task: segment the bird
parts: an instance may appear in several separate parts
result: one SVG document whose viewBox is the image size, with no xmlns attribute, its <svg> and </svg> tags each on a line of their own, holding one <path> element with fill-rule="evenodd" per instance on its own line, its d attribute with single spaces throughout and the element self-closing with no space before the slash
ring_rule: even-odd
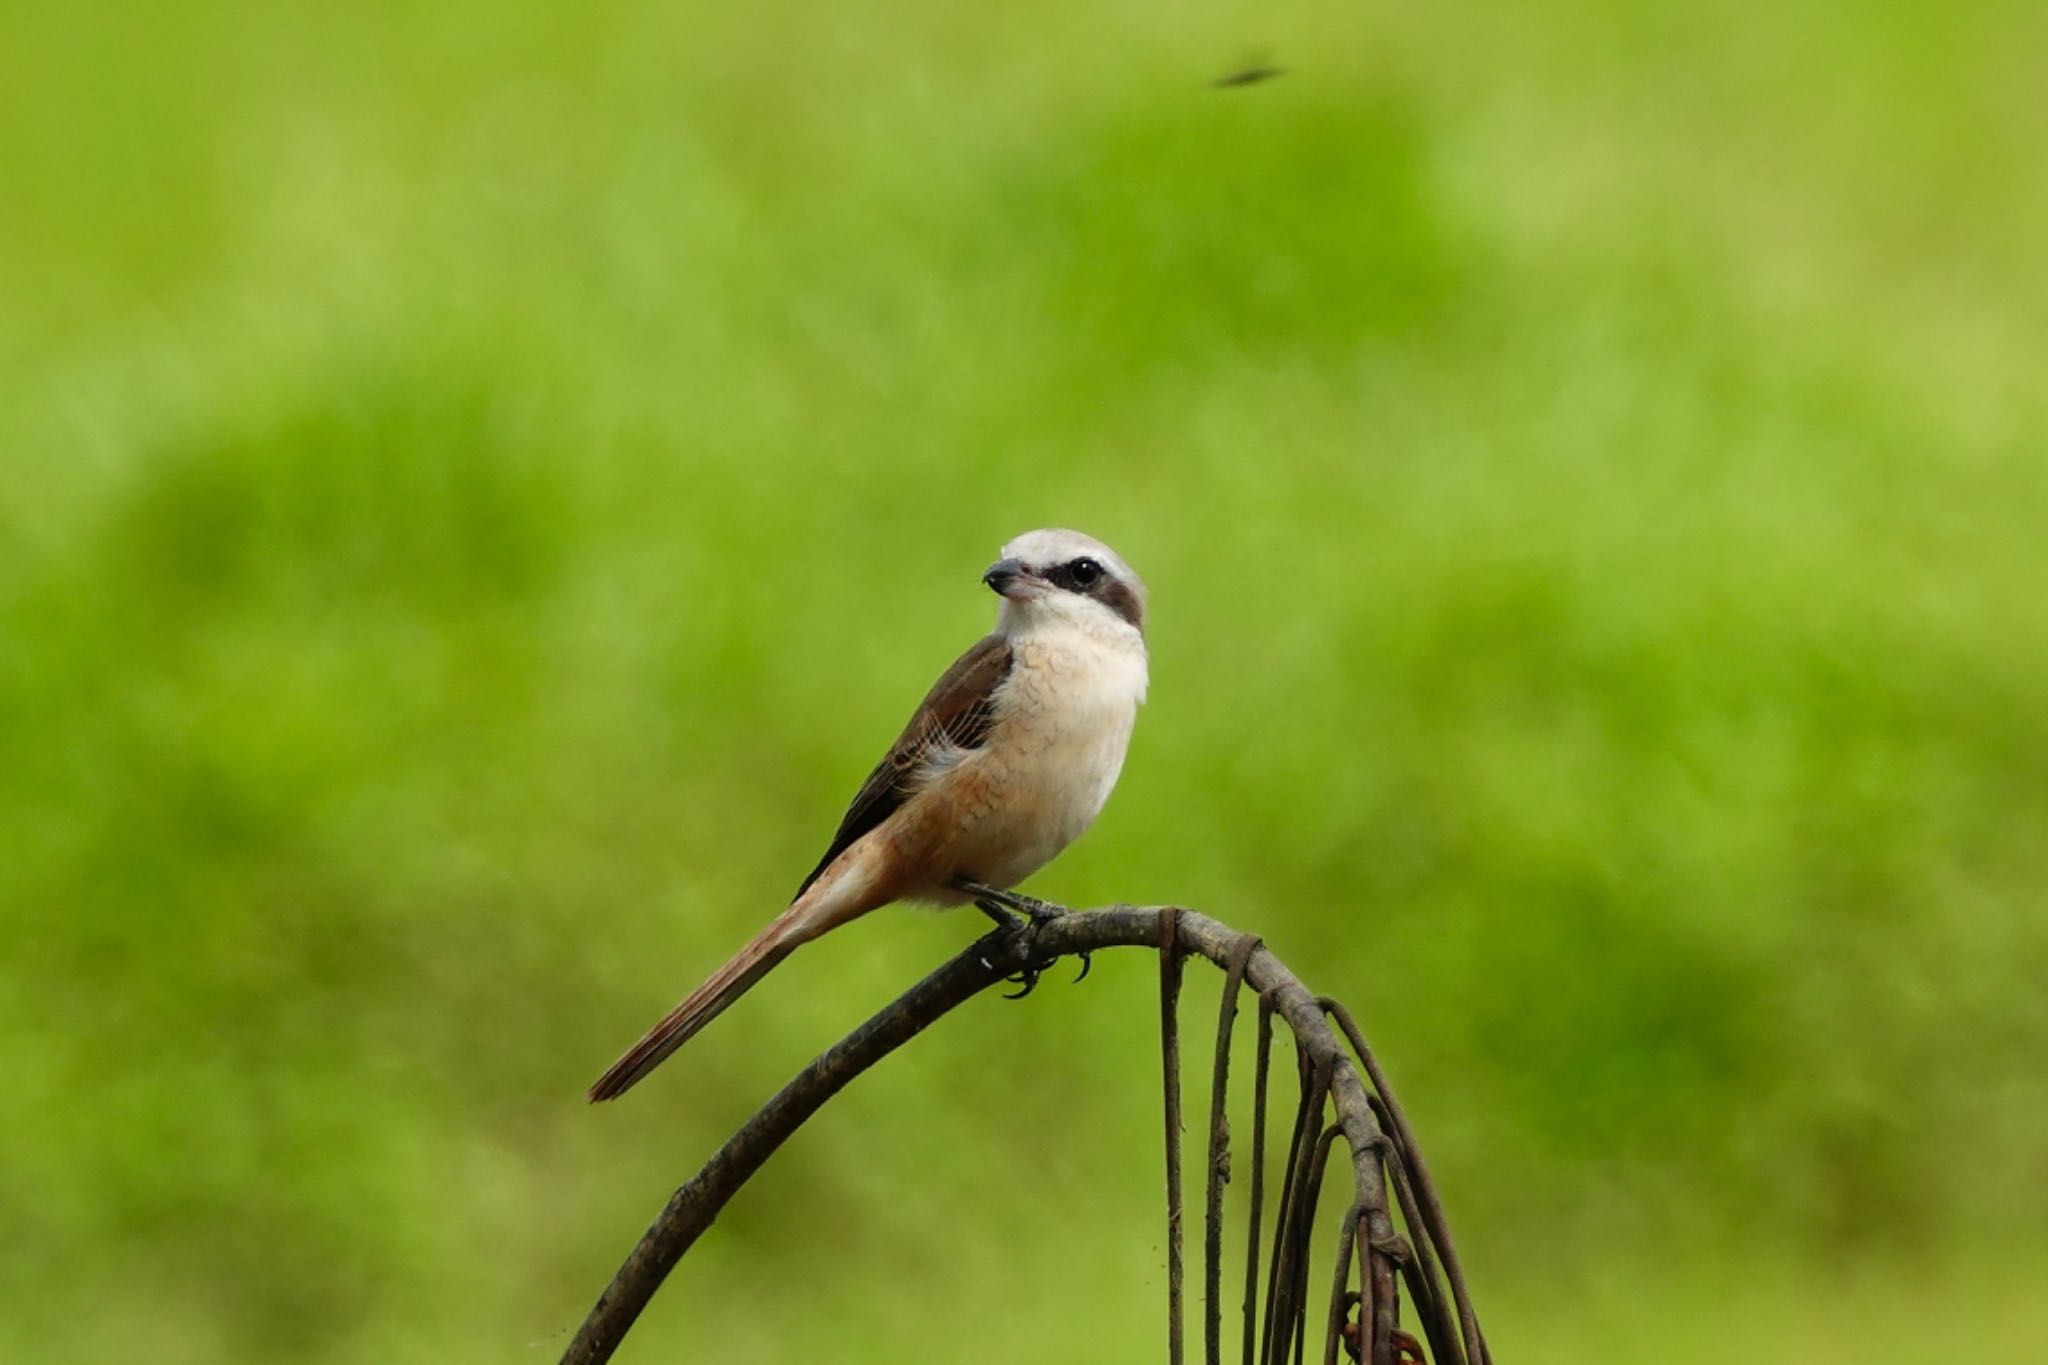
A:
<svg viewBox="0 0 2048 1365">
<path fill-rule="evenodd" d="M 1008 542 L 980 580 L 1001 599 L 994 630 L 969 648 L 939 677 L 889 750 L 860 786 L 823 855 L 782 912 L 642 1037 L 589 1088 L 593 1103 L 621 1096 L 805 943 L 891 902 L 912 901 L 943 907 L 972 903 L 1000 924 L 1021 931 L 1063 911 L 1013 890 L 1090 828 L 1117 782 L 1149 680 L 1145 640 L 1146 586 L 1124 559 L 1103 542 L 1071 529 L 1030 530 Z"/>
</svg>

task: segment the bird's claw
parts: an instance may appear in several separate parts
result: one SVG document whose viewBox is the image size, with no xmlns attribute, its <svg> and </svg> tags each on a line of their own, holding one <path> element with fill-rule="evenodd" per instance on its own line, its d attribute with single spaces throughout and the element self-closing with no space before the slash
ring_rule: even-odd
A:
<svg viewBox="0 0 2048 1365">
<path fill-rule="evenodd" d="M 1005 999 L 1022 999 L 1034 991 L 1049 961 L 1045 963 L 1031 962 L 1004 980 L 1019 986 L 1019 990 L 1005 994 Z M 1080 959 L 1081 969 L 1073 980 L 1077 984 L 1087 976 L 1092 966 L 1092 954 L 1086 951 L 1075 954 Z M 1020 926 L 1018 932 L 1028 935 L 1032 930 Z"/>
<path fill-rule="evenodd" d="M 1019 984 L 1020 989 L 1014 992 L 1005 993 L 1003 998 L 1014 1000 L 1024 998 L 1033 992 L 1042 974 L 1042 968 L 1027 965 L 1017 973 L 1004 979 L 1008 982 Z"/>
</svg>

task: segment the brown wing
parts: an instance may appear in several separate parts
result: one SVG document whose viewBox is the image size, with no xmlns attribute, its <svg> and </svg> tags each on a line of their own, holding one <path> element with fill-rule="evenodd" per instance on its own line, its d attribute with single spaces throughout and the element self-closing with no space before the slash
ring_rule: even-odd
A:
<svg viewBox="0 0 2048 1365">
<path fill-rule="evenodd" d="M 977 642 L 938 679 L 886 756 L 871 772 L 849 807 L 827 851 L 797 891 L 799 897 L 843 851 L 882 822 L 915 792 L 925 757 L 935 743 L 978 749 L 984 742 L 993 719 L 992 700 L 997 686 L 1007 677 L 1013 662 L 1010 646 L 1000 636 L 990 635 Z"/>
</svg>

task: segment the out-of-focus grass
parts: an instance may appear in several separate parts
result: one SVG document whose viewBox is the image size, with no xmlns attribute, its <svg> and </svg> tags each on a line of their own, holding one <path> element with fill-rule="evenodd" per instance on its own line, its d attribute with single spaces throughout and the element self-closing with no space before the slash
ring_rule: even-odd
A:
<svg viewBox="0 0 2048 1365">
<path fill-rule="evenodd" d="M 1111 811 L 1034 889 L 1067 901 L 1182 899 L 1258 930 L 1316 983 L 1358 1003 L 1428 1142 L 1502 1357 L 1869 1359 L 1951 1297 L 1964 1342 L 2037 1355 L 2048 1050 L 2048 670 L 2044 157 L 2038 8 L 1989 2 L 1915 14 L 1818 3 L 1679 11 L 1581 1 L 1525 9 L 906 7 L 888 15 L 772 4 L 716 14 L 638 6 L 127 7 L 117 20 L 16 5 L 0 15 L 0 635 L 1 1164 L 0 1356 L 48 1360 L 547 1359 L 669 1185 L 798 1062 L 975 930 L 956 918 L 891 913 L 810 950 L 623 1107 L 585 1110 L 581 1084 L 776 905 L 923 684 L 990 615 L 974 574 L 1009 533 L 1064 522 L 1104 534 L 1153 582 L 1155 695 Z M 1121 1358 L 1156 1348 L 1158 1248 L 1147 974 L 1135 958 L 1016 1007 L 976 1006 L 843 1099 L 730 1214 L 647 1320 L 645 1345 L 724 1359 Z M 1203 81 L 1263 47 L 1289 74 L 1230 94 Z"/>
</svg>

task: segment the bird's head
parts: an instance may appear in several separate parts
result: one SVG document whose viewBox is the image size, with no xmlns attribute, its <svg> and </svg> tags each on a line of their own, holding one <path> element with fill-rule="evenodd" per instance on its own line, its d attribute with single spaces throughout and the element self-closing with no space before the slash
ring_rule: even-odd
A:
<svg viewBox="0 0 2048 1365">
<path fill-rule="evenodd" d="M 1099 633 L 1142 632 L 1146 593 L 1141 579 L 1118 554 L 1103 543 L 1077 531 L 1043 528 L 1018 536 L 1003 547 L 1002 557 L 983 574 L 983 581 L 1004 600 L 997 628 L 1006 634 L 1064 622 Z"/>
</svg>

